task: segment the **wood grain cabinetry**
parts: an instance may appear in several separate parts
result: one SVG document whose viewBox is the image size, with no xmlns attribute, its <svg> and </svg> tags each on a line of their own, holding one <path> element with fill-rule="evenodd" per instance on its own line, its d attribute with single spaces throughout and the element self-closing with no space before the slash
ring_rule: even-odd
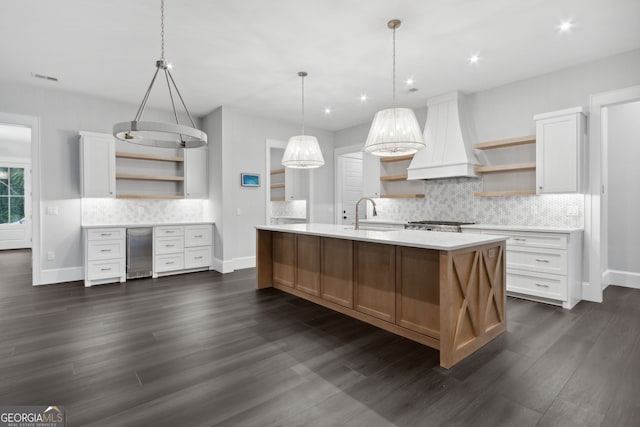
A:
<svg viewBox="0 0 640 427">
<path fill-rule="evenodd" d="M 355 293 L 354 298 L 356 310 L 374 317 L 390 322 L 395 322 L 395 246 L 364 242 L 355 242 Z"/>
<path fill-rule="evenodd" d="M 295 286 L 296 288 L 313 295 L 320 296 L 320 274 L 321 254 L 320 250 L 321 244 L 321 238 L 317 236 L 298 235 L 296 238 L 296 254 L 297 260 L 296 265 Z"/>
<path fill-rule="evenodd" d="M 285 233 L 273 233 L 272 239 L 273 249 L 273 283 L 290 287 L 294 287 L 295 280 L 296 244 L 295 234 Z"/>
<path fill-rule="evenodd" d="M 349 240 L 326 238 L 321 238 L 321 272 L 320 276 L 321 284 L 321 297 L 326 300 L 349 308 L 353 308 L 353 265 L 353 242 Z"/>
</svg>

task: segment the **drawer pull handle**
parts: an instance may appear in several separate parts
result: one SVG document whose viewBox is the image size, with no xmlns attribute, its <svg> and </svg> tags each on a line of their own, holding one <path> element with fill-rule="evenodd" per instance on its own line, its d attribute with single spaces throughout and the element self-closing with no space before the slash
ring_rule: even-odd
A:
<svg viewBox="0 0 640 427">
<path fill-rule="evenodd" d="M 173 247 L 176 245 L 172 244 L 169 244 L 165 245 L 165 247 Z"/>
<path fill-rule="evenodd" d="M 108 271 L 112 270 L 112 268 L 101 268 L 101 271 Z"/>
<path fill-rule="evenodd" d="M 202 256 L 198 256 L 194 257 L 194 259 L 201 259 L 204 257 Z"/>
<path fill-rule="evenodd" d="M 193 237 L 197 238 L 201 238 L 204 236 L 202 235 L 196 235 Z"/>
<path fill-rule="evenodd" d="M 175 232 L 175 230 L 165 230 L 165 233 L 170 234 Z"/>
<path fill-rule="evenodd" d="M 549 288 L 549 285 L 545 284 L 535 283 L 536 286 L 545 288 Z"/>
<path fill-rule="evenodd" d="M 174 262 L 173 261 L 169 261 L 164 263 L 167 265 L 174 264 Z"/>
<path fill-rule="evenodd" d="M 524 238 L 513 238 L 513 240 L 518 241 L 524 242 L 527 240 Z"/>
<path fill-rule="evenodd" d="M 99 235 L 104 236 L 110 236 L 113 234 L 111 233 L 102 233 Z"/>
<path fill-rule="evenodd" d="M 549 263 L 549 260 L 547 259 L 543 259 L 537 258 L 534 260 L 538 261 L 536 262 Z"/>
<path fill-rule="evenodd" d="M 111 252 L 111 249 L 102 249 L 101 252 Z"/>
</svg>

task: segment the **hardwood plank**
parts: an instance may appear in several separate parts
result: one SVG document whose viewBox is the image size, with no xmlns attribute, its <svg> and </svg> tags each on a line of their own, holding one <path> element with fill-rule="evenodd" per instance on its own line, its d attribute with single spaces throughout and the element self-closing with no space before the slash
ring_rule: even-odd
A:
<svg viewBox="0 0 640 427">
<path fill-rule="evenodd" d="M 176 156 L 167 156 L 147 154 L 138 153 L 120 152 L 116 152 L 116 158 L 122 158 L 142 160 L 158 161 L 173 162 L 184 162 L 184 158 Z"/>
<path fill-rule="evenodd" d="M 499 148 L 522 145 L 531 144 L 536 144 L 536 135 L 530 135 L 528 136 L 518 137 L 499 140 L 483 142 L 483 143 L 474 144 L 474 148 L 480 150 L 492 149 Z"/>
<path fill-rule="evenodd" d="M 414 154 L 410 154 L 412 155 L 399 156 L 387 157 L 382 157 L 380 158 L 380 162 L 386 162 L 384 163 L 393 162 L 399 162 L 403 161 L 412 160 L 414 156 Z"/>
<path fill-rule="evenodd" d="M 515 171 L 528 170 L 533 170 L 537 167 L 535 162 L 531 162 L 529 163 L 506 164 L 487 166 L 477 166 L 474 168 L 476 173 L 486 174 L 487 173 L 494 173 Z"/>
<path fill-rule="evenodd" d="M 163 181 L 184 181 L 184 177 L 182 176 L 153 175 L 134 174 L 126 173 L 116 173 L 116 179 L 131 180 L 140 180 Z"/>
<path fill-rule="evenodd" d="M 392 175 L 380 176 L 380 181 L 402 181 L 407 180 L 407 174 L 405 173 L 406 174 Z"/>
<path fill-rule="evenodd" d="M 474 195 L 476 197 L 495 197 L 512 196 L 516 196 L 535 195 L 537 191 L 533 190 L 510 190 L 508 191 L 501 191 L 475 192 Z"/>
</svg>

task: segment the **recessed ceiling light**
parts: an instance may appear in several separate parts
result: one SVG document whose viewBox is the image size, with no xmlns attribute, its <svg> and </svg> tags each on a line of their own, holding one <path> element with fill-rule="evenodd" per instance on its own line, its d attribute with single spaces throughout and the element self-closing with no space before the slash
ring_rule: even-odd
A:
<svg viewBox="0 0 640 427">
<path fill-rule="evenodd" d="M 366 102 L 368 98 L 366 94 L 361 94 L 360 97 L 360 101 L 362 102 Z"/>
<path fill-rule="evenodd" d="M 410 77 L 406 79 L 406 85 L 410 86 L 414 84 L 414 81 L 412 77 Z"/>
<path fill-rule="evenodd" d="M 469 56 L 468 61 L 471 64 L 476 64 L 479 62 L 480 58 L 478 54 L 473 54 Z"/>
<path fill-rule="evenodd" d="M 570 20 L 563 20 L 557 27 L 560 33 L 569 33 L 574 26 L 574 23 Z"/>
<path fill-rule="evenodd" d="M 324 110 L 324 114 L 326 115 L 330 115 L 332 113 L 332 109 L 330 107 L 326 107 Z"/>
</svg>

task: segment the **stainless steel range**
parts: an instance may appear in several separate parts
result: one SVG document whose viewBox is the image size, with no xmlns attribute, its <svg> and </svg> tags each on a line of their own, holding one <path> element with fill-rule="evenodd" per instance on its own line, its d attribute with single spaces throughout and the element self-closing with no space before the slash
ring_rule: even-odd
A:
<svg viewBox="0 0 640 427">
<path fill-rule="evenodd" d="M 444 221 L 413 221 L 406 223 L 404 229 L 417 230 L 430 231 L 453 232 L 461 232 L 461 226 L 464 225 L 475 224 L 472 222 L 466 222 Z"/>
</svg>

